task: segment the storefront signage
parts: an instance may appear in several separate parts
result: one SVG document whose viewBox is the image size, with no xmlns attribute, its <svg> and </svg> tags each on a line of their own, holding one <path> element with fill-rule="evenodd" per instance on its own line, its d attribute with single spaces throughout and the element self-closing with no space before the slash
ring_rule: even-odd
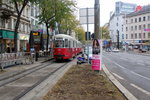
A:
<svg viewBox="0 0 150 100">
<path fill-rule="evenodd" d="M 14 32 L 13 31 L 1 30 L 0 31 L 1 35 L 2 33 L 2 38 L 5 39 L 14 39 Z"/>
<path fill-rule="evenodd" d="M 23 34 L 19 34 L 19 39 L 22 40 L 29 40 L 29 35 Z"/>
<path fill-rule="evenodd" d="M 144 29 L 144 31 L 150 32 L 150 29 Z"/>
<path fill-rule="evenodd" d="M 138 5 L 140 6 L 137 6 L 135 11 L 137 12 L 142 10 L 142 6 Z"/>
<path fill-rule="evenodd" d="M 38 36 L 39 34 L 39 32 L 34 32 L 33 34 L 34 36 Z"/>
</svg>

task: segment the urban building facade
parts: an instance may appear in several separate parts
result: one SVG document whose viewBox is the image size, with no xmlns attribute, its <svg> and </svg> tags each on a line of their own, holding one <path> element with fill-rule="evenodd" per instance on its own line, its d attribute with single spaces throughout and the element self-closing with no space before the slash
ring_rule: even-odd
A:
<svg viewBox="0 0 150 100">
<path fill-rule="evenodd" d="M 34 36 L 37 37 L 33 40 L 39 44 L 39 43 L 41 35 L 42 34 L 43 38 L 43 42 L 44 48 L 46 48 L 46 44 L 47 34 L 46 27 L 43 22 L 43 24 L 39 24 L 39 21 L 38 16 L 40 13 L 40 11 L 39 6 L 34 4 L 28 3 L 26 7 L 24 9 L 21 16 L 18 32 L 18 51 L 23 51 L 29 49 L 29 41 L 30 33 L 31 31 L 38 32 L 41 34 L 38 36 Z M 10 1 L 12 0 L 1 0 L 0 3 L 0 53 L 4 53 L 13 52 L 14 50 L 14 31 L 16 23 L 17 17 L 17 15 L 14 4 L 11 2 Z M 49 32 L 51 35 L 52 33 L 52 32 L 50 33 L 50 29 Z"/>
<path fill-rule="evenodd" d="M 124 33 L 124 41 L 128 43 L 128 44 L 137 45 L 150 45 L 150 5 L 146 5 L 148 6 L 143 6 L 142 9 L 136 12 L 135 12 L 128 14 L 124 17 L 125 21 L 125 25 L 123 26 L 125 26 L 124 31 L 125 35 Z"/>
<path fill-rule="evenodd" d="M 0 51 L 1 53 L 8 52 L 13 52 L 14 48 L 14 31 L 17 18 L 17 14 L 15 10 L 14 4 L 8 0 L 1 0 L 0 5 Z M 22 49 L 26 47 L 26 43 L 27 43 L 29 39 L 30 27 L 30 5 L 27 5 L 24 9 L 22 13 L 22 14 L 19 27 L 18 32 L 18 51 L 24 50 Z"/>
<path fill-rule="evenodd" d="M 119 44 L 122 44 L 124 37 L 123 35 L 125 34 L 123 34 L 124 30 L 123 32 L 124 24 L 124 18 L 123 18 L 125 15 L 135 11 L 136 5 L 137 4 L 133 4 L 121 2 L 119 1 L 120 2 L 116 2 L 115 8 L 115 12 L 111 15 L 110 14 L 109 27 L 109 33 L 114 47 L 117 47 L 119 41 Z"/>
</svg>

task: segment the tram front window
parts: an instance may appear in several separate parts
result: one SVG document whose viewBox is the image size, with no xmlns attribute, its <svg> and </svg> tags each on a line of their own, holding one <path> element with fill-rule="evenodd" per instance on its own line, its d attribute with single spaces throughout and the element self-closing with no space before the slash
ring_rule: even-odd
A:
<svg viewBox="0 0 150 100">
<path fill-rule="evenodd" d="M 55 40 L 55 47 L 59 48 L 63 48 L 64 46 L 64 41 L 62 40 Z"/>
</svg>

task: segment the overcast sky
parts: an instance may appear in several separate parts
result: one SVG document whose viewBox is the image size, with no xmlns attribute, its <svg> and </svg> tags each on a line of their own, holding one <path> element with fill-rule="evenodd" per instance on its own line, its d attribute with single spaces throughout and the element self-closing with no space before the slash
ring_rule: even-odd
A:
<svg viewBox="0 0 150 100">
<path fill-rule="evenodd" d="M 114 11 L 115 7 L 115 3 L 116 1 L 120 1 L 128 3 L 132 3 L 143 6 L 144 5 L 146 5 L 150 4 L 150 0 L 99 0 L 100 4 L 100 25 L 102 26 L 109 21 L 110 12 L 113 11 Z M 96 0 L 77 0 L 77 4 L 78 2 L 77 7 L 80 8 L 94 7 L 95 1 Z"/>
<path fill-rule="evenodd" d="M 108 22 L 110 13 L 112 11 L 114 11 L 115 7 L 115 3 L 116 1 L 120 1 L 129 3 L 133 3 L 139 5 L 146 5 L 150 4 L 150 0 L 99 0 L 100 4 L 100 11 L 101 25 L 103 25 Z M 80 8 L 93 7 L 94 7 L 95 0 L 77 0 L 78 5 L 76 5 Z"/>
</svg>

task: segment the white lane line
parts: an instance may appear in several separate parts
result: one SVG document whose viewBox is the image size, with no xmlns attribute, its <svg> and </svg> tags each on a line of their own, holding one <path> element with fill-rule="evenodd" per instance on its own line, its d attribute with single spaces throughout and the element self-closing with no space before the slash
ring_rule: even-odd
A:
<svg viewBox="0 0 150 100">
<path fill-rule="evenodd" d="M 143 76 L 135 72 L 131 71 L 130 72 L 136 75 L 146 79 L 150 81 L 150 78 Z"/>
<path fill-rule="evenodd" d="M 113 61 L 109 60 L 110 61 L 117 65 L 119 67 L 125 69 L 129 71 L 133 74 L 141 77 L 150 81 L 150 78 L 143 76 L 137 73 L 125 68 L 117 63 Z M 110 59 L 108 58 L 104 57 L 107 59 Z"/>
<path fill-rule="evenodd" d="M 120 59 L 128 61 L 127 60 L 129 59 L 124 58 L 120 58 Z"/>
<path fill-rule="evenodd" d="M 122 80 L 124 80 L 124 78 L 120 76 L 115 73 L 112 74 Z"/>
<path fill-rule="evenodd" d="M 126 68 L 113 61 L 111 61 L 119 67 L 123 69 L 127 69 Z"/>
<path fill-rule="evenodd" d="M 136 64 L 141 65 L 145 65 L 145 64 L 137 62 L 139 63 Z"/>
<path fill-rule="evenodd" d="M 131 83 L 130 85 L 134 87 L 144 93 L 148 95 L 150 95 L 150 92 L 147 91 L 141 88 L 136 85 Z"/>
<path fill-rule="evenodd" d="M 115 62 L 104 56 L 107 60 L 115 64 L 119 67 L 123 69 L 127 69 L 123 67 Z"/>
</svg>

